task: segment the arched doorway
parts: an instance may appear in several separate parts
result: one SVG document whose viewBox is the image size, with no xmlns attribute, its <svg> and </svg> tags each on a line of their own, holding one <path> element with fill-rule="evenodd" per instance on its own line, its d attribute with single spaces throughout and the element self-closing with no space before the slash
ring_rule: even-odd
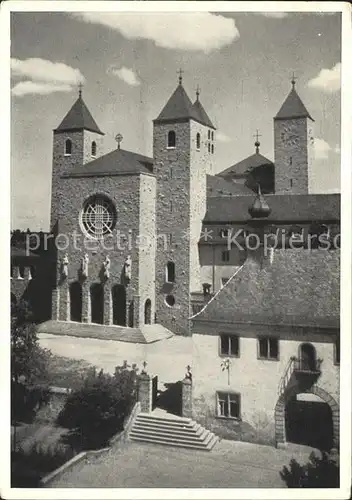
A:
<svg viewBox="0 0 352 500">
<path fill-rule="evenodd" d="M 78 282 L 74 282 L 70 284 L 69 292 L 70 290 L 70 317 L 71 321 L 78 322 L 82 322 L 82 285 Z"/>
<path fill-rule="evenodd" d="M 332 411 L 328 404 L 319 398 L 310 398 L 311 394 L 303 393 L 305 394 L 298 394 L 290 399 L 285 406 L 285 417 L 286 441 L 309 446 L 327 451 L 331 449 L 333 445 L 333 428 Z M 299 398 L 300 395 L 304 398 Z"/>
<path fill-rule="evenodd" d="M 122 326 L 126 326 L 126 291 L 124 285 L 115 285 L 112 289 L 113 314 L 113 324 Z"/>
<path fill-rule="evenodd" d="M 152 300 L 148 299 L 145 301 L 144 314 L 144 323 L 147 324 L 151 324 L 151 301 Z"/>
<path fill-rule="evenodd" d="M 306 392 L 302 393 L 297 385 L 280 396 L 275 407 L 275 438 L 277 446 L 287 441 L 305 444 L 315 447 L 328 450 L 333 447 L 338 449 L 339 443 L 339 405 L 329 393 L 320 387 L 314 385 Z"/>
<path fill-rule="evenodd" d="M 316 369 L 316 353 L 315 349 L 313 345 L 309 343 L 304 343 L 300 345 L 299 350 L 299 357 L 300 369 L 302 370 L 311 371 L 315 371 Z"/>
<path fill-rule="evenodd" d="M 96 283 L 92 285 L 90 289 L 91 307 L 91 323 L 104 324 L 104 290 L 101 284 Z"/>
</svg>

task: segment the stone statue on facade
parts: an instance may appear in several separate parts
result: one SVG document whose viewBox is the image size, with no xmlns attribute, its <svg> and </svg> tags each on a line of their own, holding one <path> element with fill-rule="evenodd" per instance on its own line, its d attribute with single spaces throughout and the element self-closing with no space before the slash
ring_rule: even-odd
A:
<svg viewBox="0 0 352 500">
<path fill-rule="evenodd" d="M 81 273 L 84 278 L 87 278 L 88 276 L 88 269 L 89 257 L 87 253 L 86 253 L 82 259 L 81 262 Z"/>
<path fill-rule="evenodd" d="M 125 275 L 126 280 L 130 281 L 131 279 L 131 268 L 132 262 L 130 254 L 126 259 L 124 267 Z"/>
<path fill-rule="evenodd" d="M 68 266 L 69 262 L 67 253 L 63 256 L 61 268 L 62 270 L 62 276 L 65 278 L 67 278 L 68 274 Z"/>
<path fill-rule="evenodd" d="M 103 263 L 103 270 L 104 276 L 107 280 L 110 276 L 110 260 L 108 255 L 107 255 L 104 262 Z"/>
</svg>

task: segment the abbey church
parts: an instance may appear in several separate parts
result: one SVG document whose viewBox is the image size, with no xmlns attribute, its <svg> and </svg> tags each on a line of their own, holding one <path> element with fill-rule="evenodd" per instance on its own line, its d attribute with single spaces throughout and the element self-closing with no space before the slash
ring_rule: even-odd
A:
<svg viewBox="0 0 352 500">
<path fill-rule="evenodd" d="M 132 342 L 137 329 L 142 336 L 145 328 L 162 328 L 170 335 L 193 336 L 193 401 L 191 416 L 224 437 L 266 443 L 284 443 L 288 431 L 284 423 L 285 403 L 298 393 L 309 392 L 329 404 L 331 424 L 330 446 L 338 446 L 339 350 L 339 260 L 340 196 L 336 194 L 315 194 L 311 192 L 314 154 L 314 120 L 298 95 L 294 79 L 284 103 L 278 103 L 278 113 L 273 117 L 274 139 L 274 162 L 261 155 L 258 137 L 253 152 L 246 158 L 220 172 L 216 167 L 216 130 L 202 103 L 198 92 L 193 103 L 186 94 L 181 75 L 176 89 L 153 122 L 153 158 L 124 150 L 118 136 L 116 150 L 104 153 L 104 134 L 90 112 L 81 92 L 71 108 L 53 132 L 53 157 L 50 232 L 47 236 L 49 250 L 45 252 L 41 241 L 39 250 L 25 256 L 18 248 L 13 251 L 11 287 L 14 301 L 26 296 L 30 297 L 41 321 L 39 295 L 47 297 L 51 320 L 68 326 L 88 324 L 115 327 L 120 340 Z"/>
</svg>

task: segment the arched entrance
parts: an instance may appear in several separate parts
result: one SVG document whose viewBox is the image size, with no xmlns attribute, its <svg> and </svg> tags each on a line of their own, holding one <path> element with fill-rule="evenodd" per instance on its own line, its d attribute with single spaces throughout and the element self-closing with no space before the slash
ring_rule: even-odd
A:
<svg viewBox="0 0 352 500">
<path fill-rule="evenodd" d="M 316 370 L 316 353 L 315 349 L 313 345 L 309 343 L 304 343 L 300 345 L 299 350 L 299 356 L 300 368 L 301 370 L 314 371 Z"/>
<path fill-rule="evenodd" d="M 78 282 L 74 282 L 70 284 L 69 293 L 70 291 L 70 320 L 76 322 L 82 322 L 82 285 Z"/>
<path fill-rule="evenodd" d="M 104 324 L 104 290 L 101 284 L 96 283 L 92 285 L 90 289 L 91 307 L 91 322 L 93 323 Z"/>
<path fill-rule="evenodd" d="M 115 285 L 112 289 L 113 314 L 113 324 L 122 326 L 126 326 L 126 288 L 122 285 Z"/>
<path fill-rule="evenodd" d="M 151 301 L 152 300 L 148 299 L 145 301 L 144 314 L 144 322 L 147 326 L 147 324 L 151 324 Z"/>
<path fill-rule="evenodd" d="M 288 441 L 298 442 L 316 447 L 320 447 L 323 449 L 338 448 L 339 444 L 339 405 L 329 393 L 323 389 L 317 386 L 312 386 L 306 393 L 301 393 L 299 388 L 296 386 L 290 390 L 281 395 L 278 400 L 275 409 L 275 437 L 277 446 Z M 308 401 L 310 393 L 320 398 L 321 402 L 314 398 L 314 401 Z M 304 402 L 296 396 L 299 394 L 305 394 Z M 314 404 L 319 406 L 311 406 Z"/>
</svg>

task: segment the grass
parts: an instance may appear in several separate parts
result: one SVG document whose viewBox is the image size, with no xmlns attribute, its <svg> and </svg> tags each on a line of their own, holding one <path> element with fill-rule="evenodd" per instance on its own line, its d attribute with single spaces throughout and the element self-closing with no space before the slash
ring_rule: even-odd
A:
<svg viewBox="0 0 352 500">
<path fill-rule="evenodd" d="M 88 373 L 94 366 L 82 359 L 78 360 L 60 356 L 52 355 L 50 358 L 48 367 L 49 377 L 48 383 L 52 386 L 76 389 L 80 387 L 84 378 L 86 377 Z"/>
</svg>

